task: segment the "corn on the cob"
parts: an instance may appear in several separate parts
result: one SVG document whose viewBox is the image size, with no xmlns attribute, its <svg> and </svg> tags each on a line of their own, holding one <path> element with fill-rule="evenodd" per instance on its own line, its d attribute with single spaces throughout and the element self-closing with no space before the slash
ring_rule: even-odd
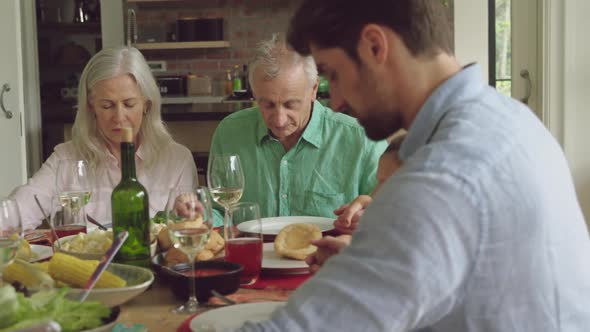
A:
<svg viewBox="0 0 590 332">
<path fill-rule="evenodd" d="M 97 261 L 92 261 L 82 260 L 72 256 L 61 253 L 55 253 L 51 259 L 49 265 L 49 273 L 54 279 L 62 281 L 73 287 L 77 287 L 82 288 L 91 276 L 99 262 Z M 105 270 L 95 285 L 96 288 L 118 288 L 126 286 L 126 281 L 115 275 Z"/>
<path fill-rule="evenodd" d="M 32 255 L 32 251 L 30 245 L 28 241 L 24 239 L 22 239 L 19 246 L 16 256 L 16 257 L 25 261 L 29 261 L 31 259 Z"/>
<path fill-rule="evenodd" d="M 3 279 L 9 283 L 18 282 L 29 288 L 54 287 L 54 280 L 44 271 L 33 264 L 17 259 L 3 270 Z"/>
<path fill-rule="evenodd" d="M 46 262 L 36 263 L 35 262 L 34 266 L 47 273 L 49 273 L 49 261 L 44 261 Z"/>
</svg>

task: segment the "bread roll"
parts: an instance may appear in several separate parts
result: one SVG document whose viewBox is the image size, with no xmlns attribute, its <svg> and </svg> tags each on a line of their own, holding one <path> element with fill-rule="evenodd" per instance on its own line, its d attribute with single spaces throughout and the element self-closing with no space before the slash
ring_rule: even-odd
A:
<svg viewBox="0 0 590 332">
<path fill-rule="evenodd" d="M 199 251 L 195 257 L 195 261 L 204 261 L 212 259 L 221 251 L 223 250 L 225 242 L 222 236 L 216 230 L 212 230 L 209 237 L 208 241 L 203 250 Z M 173 247 L 166 230 L 162 230 L 166 232 L 166 236 L 170 244 L 169 249 L 165 257 L 167 267 L 168 266 L 173 266 L 182 263 L 188 263 L 188 257 L 181 251 Z"/>
<path fill-rule="evenodd" d="M 321 239 L 322 235 L 318 225 L 297 223 L 295 224 L 291 224 L 281 229 L 274 241 L 274 248 L 276 253 L 281 256 L 299 260 L 304 260 L 309 255 L 313 253 L 317 250 L 317 246 L 311 245 L 310 241 Z"/>
</svg>

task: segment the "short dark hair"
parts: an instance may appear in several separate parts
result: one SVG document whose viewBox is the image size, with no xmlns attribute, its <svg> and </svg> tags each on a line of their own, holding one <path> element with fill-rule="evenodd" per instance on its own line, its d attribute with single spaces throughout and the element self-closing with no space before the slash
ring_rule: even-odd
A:
<svg viewBox="0 0 590 332">
<path fill-rule="evenodd" d="M 446 9 L 441 0 L 365 0 L 361 1 L 347 0 L 304 0 L 292 19 L 288 31 L 288 43 L 298 52 L 305 55 L 310 54 L 310 42 L 322 48 L 340 47 L 353 59 L 358 61 L 357 44 L 361 31 L 365 25 L 372 23 L 386 26 L 399 35 L 412 55 L 431 57 L 441 53 L 453 54 L 453 39 L 450 22 Z"/>
</svg>

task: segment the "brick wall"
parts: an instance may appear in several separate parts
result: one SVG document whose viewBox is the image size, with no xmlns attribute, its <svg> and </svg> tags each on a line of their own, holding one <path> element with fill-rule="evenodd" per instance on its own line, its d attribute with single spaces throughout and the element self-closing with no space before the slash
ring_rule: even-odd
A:
<svg viewBox="0 0 590 332">
<path fill-rule="evenodd" d="M 299 4 L 301 0 L 201 0 L 197 1 L 172 1 L 168 3 L 148 4 L 135 5 L 138 21 L 139 41 L 149 37 L 154 37 L 165 40 L 175 28 L 175 23 L 178 18 L 224 18 L 224 40 L 231 42 L 229 48 L 176 50 L 142 51 L 148 60 L 166 60 L 169 74 L 183 74 L 189 72 L 208 75 L 213 79 L 213 88 L 214 94 L 221 95 L 223 90 L 223 81 L 226 69 L 232 69 L 234 65 L 240 65 L 247 64 L 252 57 L 256 46 L 259 41 L 270 38 L 273 32 L 285 32 L 290 18 Z"/>
</svg>

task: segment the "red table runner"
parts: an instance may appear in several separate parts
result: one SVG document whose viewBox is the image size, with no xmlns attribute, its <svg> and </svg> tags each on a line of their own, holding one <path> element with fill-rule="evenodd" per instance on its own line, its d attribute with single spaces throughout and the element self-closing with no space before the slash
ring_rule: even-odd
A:
<svg viewBox="0 0 590 332">
<path fill-rule="evenodd" d="M 266 292 L 257 292 L 238 294 L 234 294 L 227 296 L 231 299 L 239 303 L 244 303 L 266 301 L 273 299 L 278 300 L 286 300 L 290 291 L 294 290 L 307 280 L 311 274 L 282 275 L 263 275 L 252 285 L 243 287 L 243 288 L 252 289 L 266 290 Z M 199 314 L 194 314 L 188 318 L 178 327 L 177 332 L 191 332 L 190 327 L 189 328 L 191 320 Z M 211 301 L 216 303 L 216 299 Z"/>
</svg>

